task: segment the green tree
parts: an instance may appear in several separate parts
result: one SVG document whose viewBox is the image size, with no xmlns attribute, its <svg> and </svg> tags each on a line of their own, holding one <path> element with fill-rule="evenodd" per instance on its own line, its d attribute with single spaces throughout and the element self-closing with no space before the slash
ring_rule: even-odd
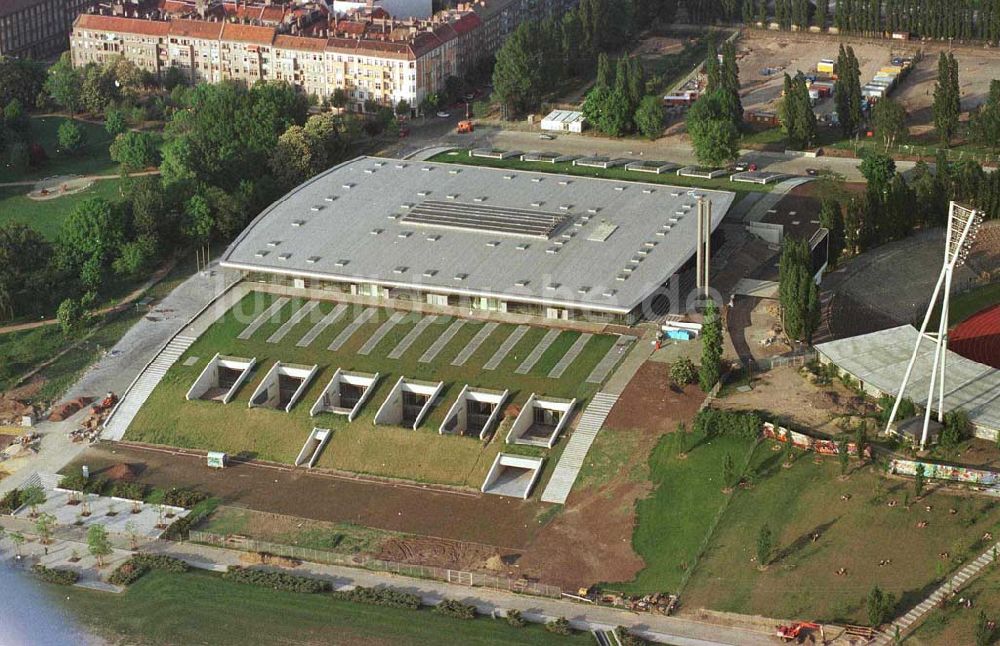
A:
<svg viewBox="0 0 1000 646">
<path fill-rule="evenodd" d="M 727 40 L 722 47 L 721 86 L 729 94 L 729 104 L 731 108 L 731 117 L 737 128 L 742 123 L 744 112 L 739 93 L 740 86 L 739 79 L 739 69 L 736 60 L 736 49 L 734 43 Z"/>
<path fill-rule="evenodd" d="M 933 113 L 935 129 L 944 144 L 949 145 L 958 128 L 960 111 L 960 98 L 957 63 L 952 53 L 946 53 L 942 51 L 939 55 L 937 80 L 935 85 L 933 99 Z"/>
<path fill-rule="evenodd" d="M 554 65 L 560 64 L 559 57 L 555 57 L 554 48 L 560 43 L 547 41 L 551 36 L 544 33 L 545 29 L 536 21 L 526 21 L 521 23 L 498 51 L 493 74 L 494 98 L 500 102 L 506 119 L 513 115 L 522 114 L 537 107 L 543 94 L 554 80 Z"/>
<path fill-rule="evenodd" d="M 155 143 L 151 135 L 145 132 L 127 131 L 116 136 L 109 148 L 110 158 L 119 163 L 122 175 L 127 177 L 131 173 L 139 171 L 156 164 L 157 154 Z"/>
<path fill-rule="evenodd" d="M 841 476 L 846 476 L 849 466 L 849 446 L 846 438 L 841 438 L 837 444 L 838 459 L 840 468 Z"/>
<path fill-rule="evenodd" d="M 713 300 L 709 300 L 706 305 L 701 333 L 701 363 L 699 371 L 699 383 L 702 390 L 706 392 L 710 391 L 719 380 L 721 373 L 722 344 L 723 338 L 721 319 L 718 308 Z"/>
<path fill-rule="evenodd" d="M 41 540 L 44 545 L 48 545 L 51 541 L 53 530 L 57 520 L 55 516 L 47 513 L 41 513 L 35 520 L 35 529 Z"/>
<path fill-rule="evenodd" d="M 30 514 L 32 519 L 38 515 L 37 507 L 47 501 L 43 487 L 36 485 L 32 485 L 24 488 L 21 492 L 21 504 L 30 508 Z"/>
<path fill-rule="evenodd" d="M 756 555 L 758 566 L 762 568 L 766 567 L 770 561 L 773 549 L 773 535 L 769 526 L 765 523 L 760 529 L 757 537 L 756 546 Z"/>
<path fill-rule="evenodd" d="M 639 133 L 651 140 L 655 140 L 662 134 L 664 126 L 664 113 L 662 104 L 658 96 L 649 95 L 643 98 L 635 114 L 635 124 Z"/>
<path fill-rule="evenodd" d="M 57 309 L 56 317 L 63 335 L 67 338 L 73 337 L 79 329 L 84 319 L 85 312 L 81 303 L 78 299 L 70 298 L 66 298 L 60 304 Z"/>
<path fill-rule="evenodd" d="M 184 211 L 185 223 L 183 228 L 184 234 L 194 241 L 203 244 L 210 240 L 214 226 L 214 221 L 209 202 L 204 195 L 196 194 L 189 199 L 185 205 Z"/>
<path fill-rule="evenodd" d="M 395 113 L 397 116 L 410 117 L 411 107 L 408 101 L 404 99 L 400 99 L 395 108 Z"/>
<path fill-rule="evenodd" d="M 156 238 L 151 235 L 142 235 L 136 239 L 126 243 L 122 246 L 118 256 L 112 263 L 112 268 L 116 274 L 133 279 L 143 276 L 153 264 L 158 254 L 158 247 Z"/>
<path fill-rule="evenodd" d="M 988 146 L 995 152 L 1000 146 L 1000 80 L 995 79 L 990 82 L 989 93 L 986 102 L 977 108 L 971 119 L 972 132 L 978 142 Z"/>
<path fill-rule="evenodd" d="M 57 139 L 61 150 L 70 155 L 74 155 L 81 151 L 86 145 L 86 132 L 75 120 L 66 120 L 58 126 L 57 135 Z"/>
<path fill-rule="evenodd" d="M 326 147 L 319 137 L 296 125 L 291 127 L 279 137 L 277 144 L 271 155 L 269 162 L 270 169 L 282 187 L 289 189 L 300 184 L 325 168 L 327 164 Z"/>
<path fill-rule="evenodd" d="M 779 295 L 785 332 L 791 338 L 811 343 L 813 334 L 820 322 L 818 291 L 813 277 L 811 253 L 807 241 L 786 238 L 782 246 L 782 252 L 779 264 Z"/>
<path fill-rule="evenodd" d="M 105 526 L 100 524 L 94 524 L 89 527 L 87 534 L 87 539 L 88 549 L 91 555 L 97 559 L 97 565 L 99 568 L 104 566 L 104 559 L 113 552 L 112 546 Z"/>
<path fill-rule="evenodd" d="M 864 154 L 859 169 L 867 181 L 869 192 L 882 197 L 888 189 L 891 181 L 895 174 L 896 167 L 893 159 L 889 155 L 869 151 Z"/>
<path fill-rule="evenodd" d="M 873 123 L 876 134 L 883 142 L 887 153 L 892 146 L 906 139 L 908 132 L 906 124 L 906 112 L 902 105 L 889 97 L 883 97 L 875 106 L 873 112 Z"/>
<path fill-rule="evenodd" d="M 991 625 L 984 610 L 980 610 L 977 616 L 975 627 L 975 642 L 976 646 L 988 646 L 993 642 L 995 630 Z"/>
<path fill-rule="evenodd" d="M 611 66 L 610 60 L 607 54 L 603 52 L 598 55 L 595 88 L 603 88 L 610 90 L 614 84 L 615 76 Z"/>
<path fill-rule="evenodd" d="M 121 109 L 108 109 L 105 114 L 104 126 L 107 133 L 113 137 L 120 135 L 127 130 L 127 125 L 124 113 Z"/>
<path fill-rule="evenodd" d="M 0 226 L 0 320 L 18 316 L 43 312 L 49 304 L 44 294 L 51 292 L 50 284 L 51 264 L 51 244 L 33 228 L 21 223 L 11 222 Z"/>
<path fill-rule="evenodd" d="M 813 15 L 813 25 L 825 31 L 827 18 L 829 11 L 829 0 L 816 0 L 816 9 Z"/>
<path fill-rule="evenodd" d="M 841 207 L 839 203 L 831 199 L 824 199 L 821 203 L 819 218 L 821 226 L 829 230 L 829 263 L 831 267 L 835 267 L 843 251 L 844 245 L 844 221 Z"/>
<path fill-rule="evenodd" d="M 731 114 L 727 107 L 725 92 L 720 90 L 702 96 L 692 105 L 687 115 L 686 124 L 696 156 L 701 164 L 716 167 L 722 166 L 736 158 L 738 154 L 739 131 L 731 119 Z"/>
<path fill-rule="evenodd" d="M 729 452 L 724 455 L 722 466 L 722 477 L 724 486 L 726 489 L 730 489 L 736 485 L 736 470 L 734 458 Z"/>
<path fill-rule="evenodd" d="M 867 597 L 866 603 L 868 620 L 870 625 L 874 627 L 881 625 L 889 620 L 896 604 L 894 595 L 881 589 L 877 584 L 870 591 Z"/>
<path fill-rule="evenodd" d="M 78 271 L 87 259 L 96 258 L 102 263 L 110 260 L 125 241 L 125 217 L 120 206 L 112 204 L 103 198 L 96 197 L 85 200 L 76 206 L 61 226 L 58 243 L 58 254 L 61 265 L 71 271 Z"/>
<path fill-rule="evenodd" d="M 868 447 L 867 422 L 862 421 L 855 431 L 855 443 L 858 457 L 863 463 L 865 460 L 866 450 Z"/>
<path fill-rule="evenodd" d="M 58 61 L 50 67 L 44 85 L 44 90 L 56 104 L 68 111 L 71 115 L 76 113 L 81 103 L 82 78 L 78 70 L 73 67 L 70 53 L 68 51 L 63 53 Z"/>
<path fill-rule="evenodd" d="M 596 126 L 603 133 L 613 137 L 621 137 L 632 130 L 632 115 L 627 94 L 623 89 L 615 88 L 608 95 Z"/>
<path fill-rule="evenodd" d="M 15 554 L 19 559 L 21 556 L 21 549 L 26 540 L 24 534 L 18 531 L 12 531 L 8 533 L 8 537 L 11 541 L 15 548 Z"/>
<path fill-rule="evenodd" d="M 790 147 L 798 149 L 808 146 L 816 139 L 816 121 L 804 76 L 800 73 L 793 78 L 786 73 L 784 84 L 784 94 L 779 107 L 779 118 L 787 135 Z"/>
<path fill-rule="evenodd" d="M 673 362 L 670 366 L 670 376 L 672 381 L 677 385 L 682 387 L 695 382 L 698 377 L 698 372 L 691 360 L 686 358 L 682 358 Z"/>
<path fill-rule="evenodd" d="M 344 88 L 336 88 L 330 98 L 330 103 L 334 108 L 343 109 L 349 104 L 349 96 L 347 92 Z"/>
<path fill-rule="evenodd" d="M 844 134 L 850 136 L 856 133 L 861 123 L 861 104 L 860 67 L 852 47 L 845 47 L 841 44 L 836 64 L 836 69 L 838 77 L 834 87 L 834 99 L 838 119 Z M 841 8 L 841 3 L 837 3 L 838 13 Z"/>
<path fill-rule="evenodd" d="M 918 499 L 923 495 L 925 484 L 925 468 L 922 463 L 918 463 L 915 468 L 914 480 L 913 482 L 915 497 Z"/>
<path fill-rule="evenodd" d="M 83 108 L 93 114 L 102 114 L 108 106 L 119 98 L 119 94 L 115 79 L 110 69 L 91 63 L 83 67 L 80 94 L 80 103 Z"/>
<path fill-rule="evenodd" d="M 705 70 L 706 80 L 705 93 L 711 93 L 722 88 L 722 71 L 720 66 L 719 57 L 714 35 L 708 36 L 708 49 L 705 64 Z"/>
</svg>

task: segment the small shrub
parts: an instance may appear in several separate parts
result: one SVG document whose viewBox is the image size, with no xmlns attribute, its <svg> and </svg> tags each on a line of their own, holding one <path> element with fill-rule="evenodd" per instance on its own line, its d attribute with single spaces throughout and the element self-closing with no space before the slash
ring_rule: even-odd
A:
<svg viewBox="0 0 1000 646">
<path fill-rule="evenodd" d="M 181 507 L 189 509 L 208 498 L 207 494 L 195 490 L 183 488 L 174 487 L 164 493 L 163 504 L 170 506 Z"/>
<path fill-rule="evenodd" d="M 293 575 L 282 572 L 271 572 L 245 568 L 238 566 L 231 566 L 223 576 L 224 579 L 238 583 L 260 586 L 282 591 L 316 594 L 330 591 L 332 587 L 330 582 L 312 578 Z"/>
<path fill-rule="evenodd" d="M 895 596 L 891 593 L 884 591 L 877 585 L 871 589 L 868 595 L 866 605 L 868 619 L 871 626 L 876 627 L 888 621 L 891 617 L 896 604 Z"/>
<path fill-rule="evenodd" d="M 15 488 L 7 492 L 0 500 L 0 514 L 10 514 L 12 513 L 21 506 L 21 494 L 20 490 Z"/>
<path fill-rule="evenodd" d="M 433 612 L 446 616 L 463 619 L 474 619 L 476 616 L 476 610 L 474 606 L 453 600 L 444 600 L 433 608 Z"/>
<path fill-rule="evenodd" d="M 522 616 L 521 612 L 515 609 L 511 609 L 506 612 L 506 622 L 511 626 L 517 628 L 521 628 L 525 626 L 526 622 Z"/>
<path fill-rule="evenodd" d="M 629 628 L 625 626 L 618 626 L 615 630 L 615 635 L 622 646 L 646 646 L 649 642 L 645 639 L 631 632 Z"/>
<path fill-rule="evenodd" d="M 386 587 L 365 587 L 359 586 L 349 591 L 341 592 L 335 592 L 333 596 L 349 601 L 387 607 L 411 609 L 418 609 L 421 605 L 421 598 L 417 595 Z"/>
<path fill-rule="evenodd" d="M 119 481 L 112 486 L 111 495 L 115 497 L 142 501 L 145 495 L 145 486 L 139 483 Z"/>
<path fill-rule="evenodd" d="M 708 408 L 699 412 L 695 417 L 692 429 L 698 433 L 703 433 L 708 436 L 731 436 L 749 440 L 756 439 L 760 434 L 763 422 L 761 418 L 756 412 L 738 411 L 725 411 Z"/>
<path fill-rule="evenodd" d="M 698 378 L 698 370 L 690 359 L 685 358 L 674 362 L 670 367 L 670 375 L 673 382 L 682 387 L 696 382 Z"/>
<path fill-rule="evenodd" d="M 560 617 L 545 624 L 545 629 L 549 632 L 560 635 L 569 636 L 572 631 L 568 620 L 564 617 Z"/>
<path fill-rule="evenodd" d="M 60 488 L 75 491 L 93 494 L 100 495 L 107 486 L 108 482 L 104 477 L 86 478 L 81 473 L 77 472 L 63 477 L 59 484 Z"/>
<path fill-rule="evenodd" d="M 164 555 L 137 554 L 128 559 L 116 568 L 107 580 L 114 585 L 126 586 L 132 584 L 151 570 L 159 570 L 177 573 L 182 573 L 189 570 L 189 566 L 185 561 Z"/>
<path fill-rule="evenodd" d="M 71 570 L 56 568 L 50 568 L 40 564 L 36 564 L 32 566 L 32 571 L 39 579 L 48 583 L 60 585 L 74 585 L 79 579 L 79 574 Z"/>
</svg>

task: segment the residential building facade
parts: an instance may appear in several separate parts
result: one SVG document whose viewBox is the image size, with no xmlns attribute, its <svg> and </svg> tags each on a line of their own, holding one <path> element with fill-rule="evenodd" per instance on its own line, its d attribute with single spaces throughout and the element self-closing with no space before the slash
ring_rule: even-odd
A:
<svg viewBox="0 0 1000 646">
<path fill-rule="evenodd" d="M 94 0 L 3 0 L 0 4 L 0 55 L 41 59 L 55 57 L 67 48 L 70 29 L 76 16 L 94 5 Z"/>
</svg>

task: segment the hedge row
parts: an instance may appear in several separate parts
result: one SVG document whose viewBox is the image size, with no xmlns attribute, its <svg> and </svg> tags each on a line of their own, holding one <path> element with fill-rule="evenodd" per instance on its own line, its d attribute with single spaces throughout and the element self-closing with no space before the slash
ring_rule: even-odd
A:
<svg viewBox="0 0 1000 646">
<path fill-rule="evenodd" d="M 115 585 L 127 586 L 132 584 L 151 570 L 160 570 L 178 573 L 186 572 L 190 567 L 187 563 L 179 559 L 162 555 L 136 554 L 116 568 L 109 577 L 108 581 Z"/>
<path fill-rule="evenodd" d="M 417 595 L 385 587 L 366 587 L 358 586 L 351 591 L 335 592 L 334 596 L 344 600 L 394 608 L 417 609 L 421 606 L 421 598 Z"/>
<path fill-rule="evenodd" d="M 316 593 L 329 592 L 332 588 L 330 582 L 312 578 L 292 575 L 281 572 L 274 572 L 245 568 L 238 566 L 232 566 L 223 574 L 223 578 L 230 581 L 270 588 L 275 590 L 306 593 Z"/>
<path fill-rule="evenodd" d="M 32 572 L 40 579 L 48 583 L 60 585 L 74 585 L 79 579 L 79 573 L 71 570 L 56 568 L 50 568 L 40 564 L 36 564 L 32 566 Z"/>
<path fill-rule="evenodd" d="M 475 606 L 463 603 L 453 600 L 444 600 L 433 608 L 433 612 L 446 616 L 464 619 L 474 619 L 476 616 L 476 610 Z"/>
<path fill-rule="evenodd" d="M 751 440 L 755 439 L 761 435 L 763 420 L 756 412 L 734 411 L 726 411 L 707 408 L 697 414 L 693 423 L 693 430 L 697 433 L 703 433 L 707 436 L 731 436 Z"/>
<path fill-rule="evenodd" d="M 15 488 L 6 493 L 0 500 L 0 514 L 10 514 L 21 506 L 21 494 L 20 490 Z"/>
</svg>

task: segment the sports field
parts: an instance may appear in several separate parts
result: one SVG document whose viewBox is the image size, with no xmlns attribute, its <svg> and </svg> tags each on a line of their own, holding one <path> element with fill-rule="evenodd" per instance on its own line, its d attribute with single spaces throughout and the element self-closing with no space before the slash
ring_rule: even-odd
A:
<svg viewBox="0 0 1000 646">
<path fill-rule="evenodd" d="M 334 428 L 333 436 L 316 466 L 424 482 L 479 487 L 494 458 L 504 445 L 507 423 L 486 444 L 477 438 L 438 434 L 438 428 L 463 384 L 498 390 L 509 389 L 513 404 L 524 402 L 532 392 L 551 397 L 577 398 L 582 406 L 600 385 L 586 380 L 613 348 L 616 336 L 594 334 L 557 379 L 549 375 L 581 334 L 565 330 L 549 337 L 550 345 L 540 354 L 536 351 L 550 330 L 536 326 L 521 331 L 514 325 L 498 324 L 470 355 L 466 349 L 487 323 L 441 316 L 411 335 L 424 315 L 407 313 L 387 329 L 385 325 L 395 311 L 351 305 L 304 346 L 300 345 L 337 304 L 322 301 L 297 324 L 281 327 L 307 303 L 300 299 L 289 299 L 247 338 L 237 338 L 279 297 L 253 292 L 210 327 L 167 373 L 129 428 L 125 440 L 211 450 L 288 463 L 293 462 L 312 427 Z M 418 430 L 372 424 L 376 412 L 398 378 L 445 382 L 444 390 Z M 321 414 L 311 419 L 308 412 L 337 368 L 382 374 L 375 391 L 352 424 L 341 415 Z M 184 395 L 215 353 L 258 359 L 257 368 L 228 405 L 207 401 L 186 401 Z M 290 413 L 269 409 L 247 407 L 251 395 L 275 361 L 319 366 L 319 372 Z M 504 349 L 504 341 L 517 332 L 520 338 L 498 362 L 494 355 Z M 402 352 L 398 347 L 410 334 L 409 345 Z M 459 361 L 464 349 L 468 359 Z"/>
</svg>

